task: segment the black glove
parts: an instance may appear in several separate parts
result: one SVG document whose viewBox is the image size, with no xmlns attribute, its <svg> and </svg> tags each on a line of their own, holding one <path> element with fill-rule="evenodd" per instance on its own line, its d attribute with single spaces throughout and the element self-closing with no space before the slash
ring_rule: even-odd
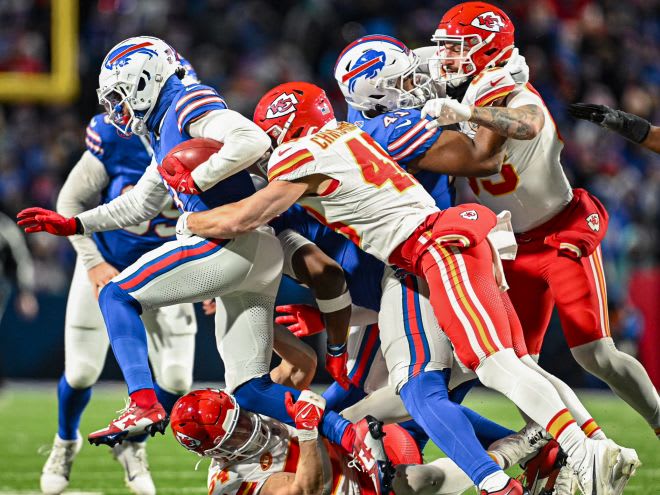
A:
<svg viewBox="0 0 660 495">
<path fill-rule="evenodd" d="M 568 113 L 574 118 L 586 120 L 593 122 L 618 133 L 625 138 L 637 143 L 641 143 L 646 139 L 651 127 L 650 123 L 641 117 L 619 110 L 615 110 L 607 106 L 594 104 L 582 103 L 569 104 Z"/>
</svg>

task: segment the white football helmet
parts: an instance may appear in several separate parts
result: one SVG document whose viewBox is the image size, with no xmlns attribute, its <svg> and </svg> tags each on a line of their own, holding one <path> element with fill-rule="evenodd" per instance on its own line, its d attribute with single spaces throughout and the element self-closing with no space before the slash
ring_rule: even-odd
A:
<svg viewBox="0 0 660 495">
<path fill-rule="evenodd" d="M 146 121 L 154 108 L 163 85 L 181 67 L 176 51 L 162 40 L 154 37 L 140 36 L 122 41 L 110 50 L 103 62 L 99 76 L 99 87 L 97 91 L 99 101 L 105 108 L 113 124 L 123 133 L 132 132 L 139 135 L 147 134 Z"/>
<path fill-rule="evenodd" d="M 363 111 L 371 110 L 390 111 L 403 108 L 421 107 L 427 99 L 435 97 L 435 89 L 430 77 L 418 70 L 421 59 L 402 42 L 392 37 L 383 35 L 371 35 L 356 40 L 346 47 L 340 55 L 335 66 L 335 78 L 346 100 L 353 108 Z M 413 86 L 410 90 L 404 90 L 404 81 L 410 78 Z"/>
</svg>

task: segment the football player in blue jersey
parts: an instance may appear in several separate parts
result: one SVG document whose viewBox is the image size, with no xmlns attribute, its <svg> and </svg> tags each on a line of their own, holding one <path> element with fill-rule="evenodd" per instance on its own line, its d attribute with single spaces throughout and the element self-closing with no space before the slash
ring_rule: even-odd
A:
<svg viewBox="0 0 660 495">
<path fill-rule="evenodd" d="M 89 434 L 90 443 L 113 445 L 128 437 L 165 430 L 168 415 L 157 399 L 148 363 L 146 338 L 140 312 L 159 307 L 217 297 L 216 334 L 219 351 L 225 365 L 226 390 L 233 393 L 242 407 L 291 423 L 283 398 L 288 390 L 297 399 L 299 392 L 273 382 L 268 374 L 272 351 L 274 302 L 281 275 L 282 251 L 278 241 L 265 226 L 230 240 L 210 239 L 184 234 L 144 255 L 112 280 L 101 291 L 99 301 L 115 356 L 123 372 L 131 399 L 128 407 L 108 427 Z M 224 101 L 213 88 L 201 84 L 184 87 L 180 80 L 184 72 L 173 49 L 160 39 L 142 36 L 123 41 L 110 50 L 103 63 L 99 77 L 99 100 L 106 108 L 110 121 L 122 131 L 142 135 L 149 133 L 154 153 L 154 159 L 134 188 L 105 205 L 69 218 L 47 210 L 31 208 L 19 213 L 19 222 L 28 232 L 47 231 L 56 235 L 86 234 L 125 227 L 153 218 L 171 195 L 180 210 L 187 212 L 201 211 L 243 199 L 255 192 L 247 167 L 264 155 L 271 145 L 270 138 L 252 121 L 227 108 Z M 382 480 L 380 465 L 363 458 L 366 449 L 379 449 L 367 428 L 364 435 L 356 435 L 357 429 L 337 414 L 330 412 L 324 416 L 321 427 L 324 435 L 356 456 L 372 475 L 378 491 Z M 159 168 L 159 164 L 173 147 L 191 138 L 208 138 L 223 142 L 223 147 L 191 172 L 181 165 L 171 174 Z M 329 360 L 336 379 L 346 375 L 345 353 L 339 352 Z M 347 338 L 345 325 L 333 338 L 340 349 Z"/>
<path fill-rule="evenodd" d="M 104 365 L 109 343 L 102 316 L 97 304 L 98 292 L 114 277 L 144 254 L 174 238 L 176 221 L 180 214 L 170 201 L 157 216 L 138 225 L 112 231 L 95 233 L 90 236 L 73 236 L 69 238 L 78 256 L 68 298 L 65 325 L 65 369 L 58 386 L 58 430 L 40 479 L 42 493 L 59 494 L 67 487 L 73 462 L 82 445 L 82 439 L 78 431 L 81 416 L 91 397 L 93 384 L 97 381 Z M 152 150 L 146 137 L 122 133 L 112 125 L 104 113 L 92 118 L 86 130 L 85 141 L 86 151 L 71 171 L 58 196 L 57 209 L 61 215 L 74 216 L 100 203 L 106 203 L 134 187 L 151 161 Z M 187 303 L 146 311 L 142 315 L 149 342 L 149 355 L 156 379 L 154 385 L 159 400 L 168 412 L 179 397 L 189 391 L 192 383 L 196 321 L 192 303 Z M 113 454 L 124 468 L 126 485 L 135 493 L 148 495 L 156 492 L 147 464 L 144 438 L 136 437 L 113 448 Z M 183 84 L 199 84 L 196 74 L 188 62 L 182 59 L 182 64 L 188 67 Z"/>
</svg>

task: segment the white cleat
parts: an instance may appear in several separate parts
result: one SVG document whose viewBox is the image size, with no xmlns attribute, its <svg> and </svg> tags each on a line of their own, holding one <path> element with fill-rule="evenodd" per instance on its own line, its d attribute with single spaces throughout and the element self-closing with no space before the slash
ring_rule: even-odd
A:
<svg viewBox="0 0 660 495">
<path fill-rule="evenodd" d="M 635 450 L 628 448 L 620 447 L 620 453 L 614 468 L 613 495 L 621 495 L 630 478 L 635 474 L 637 468 L 641 466 L 641 463 Z"/>
<path fill-rule="evenodd" d="M 507 469 L 517 464 L 524 463 L 536 455 L 538 451 L 546 445 L 551 437 L 545 431 L 542 427 L 531 421 L 517 433 L 508 436 L 494 442 L 489 446 L 488 451 L 493 454 L 504 462 L 503 469 Z"/>
<path fill-rule="evenodd" d="M 554 490 L 551 495 L 575 495 L 578 488 L 577 483 L 576 477 L 572 470 L 567 466 L 562 467 L 556 479 L 554 486 Z"/>
<path fill-rule="evenodd" d="M 156 495 L 156 489 L 150 473 L 147 459 L 146 442 L 139 442 L 125 441 L 120 444 L 115 445 L 112 449 L 113 456 L 121 464 L 124 469 L 125 475 L 125 482 L 130 491 L 136 495 Z"/>
<path fill-rule="evenodd" d="M 583 495 L 613 495 L 614 469 L 620 454 L 621 448 L 610 440 L 595 440 L 587 439 L 585 443 L 586 456 L 581 459 L 568 459 L 568 463 L 575 473 L 577 478 L 577 484 Z"/>
<path fill-rule="evenodd" d="M 56 434 L 51 450 L 42 471 L 40 479 L 40 485 L 42 493 L 46 495 L 59 495 L 66 489 L 69 483 L 69 478 L 74 458 L 80 451 L 82 447 L 82 437 L 78 431 L 76 440 L 63 440 Z"/>
</svg>

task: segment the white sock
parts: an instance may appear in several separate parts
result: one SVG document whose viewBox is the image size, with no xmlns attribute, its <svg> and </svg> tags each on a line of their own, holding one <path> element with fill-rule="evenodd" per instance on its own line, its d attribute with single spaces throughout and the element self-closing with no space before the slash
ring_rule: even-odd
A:
<svg viewBox="0 0 660 495">
<path fill-rule="evenodd" d="M 479 490 L 485 490 L 488 492 L 494 492 L 502 489 L 509 482 L 510 478 L 504 471 L 498 471 L 487 476 L 481 482 L 478 486 Z"/>
</svg>

